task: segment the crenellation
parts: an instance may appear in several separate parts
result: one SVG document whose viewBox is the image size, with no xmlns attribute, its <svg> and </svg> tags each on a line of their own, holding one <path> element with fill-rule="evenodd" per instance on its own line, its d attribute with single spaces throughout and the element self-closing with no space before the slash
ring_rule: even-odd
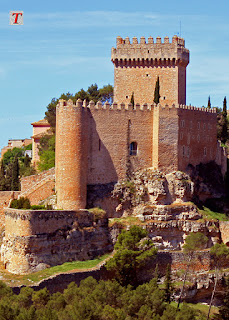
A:
<svg viewBox="0 0 229 320">
<path fill-rule="evenodd" d="M 145 37 L 141 37 L 140 40 L 140 44 L 146 44 L 146 42 Z"/>
<path fill-rule="evenodd" d="M 100 101 L 99 100 L 96 104 L 95 108 L 101 110 L 102 108 L 102 102 Z"/>
<path fill-rule="evenodd" d="M 92 99 L 89 103 L 89 105 L 88 105 L 90 109 L 94 108 L 95 106 L 95 104 L 93 100 Z"/>
<path fill-rule="evenodd" d="M 154 42 L 153 36 L 152 38 L 151 35 L 148 39 L 148 44 L 153 44 Z"/>
<path fill-rule="evenodd" d="M 111 106 L 109 102 L 107 101 L 106 101 L 103 106 L 103 108 L 108 110 L 108 108 L 109 110 Z"/>
<path fill-rule="evenodd" d="M 76 102 L 76 107 L 82 108 L 83 103 L 81 99 L 78 99 Z M 73 104 L 72 100 L 70 98 L 68 101 L 68 105 L 72 106 Z"/>
<path fill-rule="evenodd" d="M 119 107 L 117 108 L 120 110 L 125 110 L 125 103 L 121 103 Z"/>
<path fill-rule="evenodd" d="M 87 101 L 86 98 L 83 102 L 83 106 L 84 108 L 88 107 Z"/>
<path fill-rule="evenodd" d="M 167 36 L 165 37 L 164 38 L 164 43 L 169 43 L 169 37 Z"/>
<path fill-rule="evenodd" d="M 132 42 L 132 44 L 138 44 L 138 40 L 137 37 L 133 37 Z"/>
<path fill-rule="evenodd" d="M 157 37 L 156 40 L 156 44 L 161 44 L 162 42 L 161 41 L 161 37 Z"/>
</svg>

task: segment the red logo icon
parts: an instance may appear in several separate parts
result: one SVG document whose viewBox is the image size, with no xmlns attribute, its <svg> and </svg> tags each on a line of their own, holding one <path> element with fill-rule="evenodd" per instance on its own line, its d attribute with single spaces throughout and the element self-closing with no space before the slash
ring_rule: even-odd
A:
<svg viewBox="0 0 229 320">
<path fill-rule="evenodd" d="M 10 11 L 10 25 L 23 25 L 23 11 Z"/>
</svg>

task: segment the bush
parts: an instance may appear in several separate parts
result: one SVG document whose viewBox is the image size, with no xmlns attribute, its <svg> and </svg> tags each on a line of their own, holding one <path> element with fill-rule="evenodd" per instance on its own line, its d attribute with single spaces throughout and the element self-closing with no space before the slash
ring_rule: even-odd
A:
<svg viewBox="0 0 229 320">
<path fill-rule="evenodd" d="M 98 207 L 93 208 L 89 209 L 89 212 L 93 213 L 94 217 L 94 221 L 97 222 L 97 221 L 106 217 L 106 212 L 102 209 Z"/>
<path fill-rule="evenodd" d="M 31 208 L 30 201 L 29 199 L 25 197 L 20 197 L 22 198 L 12 200 L 10 206 L 10 208 L 21 209 L 29 209 Z"/>
</svg>

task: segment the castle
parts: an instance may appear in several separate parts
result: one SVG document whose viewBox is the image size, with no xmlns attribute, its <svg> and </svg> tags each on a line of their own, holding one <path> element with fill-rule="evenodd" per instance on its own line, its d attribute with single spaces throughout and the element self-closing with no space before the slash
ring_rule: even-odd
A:
<svg viewBox="0 0 229 320">
<path fill-rule="evenodd" d="M 167 173 L 176 170 L 186 171 L 189 164 L 196 165 L 214 160 L 225 170 L 221 149 L 217 144 L 216 110 L 186 106 L 186 68 L 189 62 L 189 51 L 185 46 L 184 39 L 174 36 L 171 43 L 166 36 L 163 43 L 160 37 L 156 37 L 156 44 L 151 36 L 146 44 L 145 37 L 141 37 L 139 44 L 136 37 L 131 43 L 128 36 L 125 40 L 118 36 L 116 48 L 112 48 L 111 59 L 114 65 L 114 102 L 111 106 L 107 101 L 103 106 L 100 101 L 95 105 L 93 101 L 88 104 L 79 100 L 74 105 L 71 100 L 67 101 L 60 100 L 56 112 L 56 178 L 57 208 L 67 210 L 76 210 L 86 208 L 89 188 L 99 190 L 110 189 L 119 179 L 128 179 L 134 171 L 144 168 L 151 167 Z M 155 85 L 158 78 L 160 85 L 160 105 L 153 104 Z M 133 94 L 135 102 L 134 107 L 130 102 Z"/>
<path fill-rule="evenodd" d="M 68 261 L 91 259 L 112 249 L 111 239 L 112 229 L 108 224 L 108 217 L 115 217 L 118 202 L 111 198 L 111 192 L 118 181 L 122 179 L 129 180 L 138 169 L 152 168 L 162 171 L 155 179 L 151 177 L 151 191 L 147 186 L 151 199 L 171 196 L 171 201 L 163 206 L 160 201 L 149 202 L 145 212 L 142 206 L 141 221 L 150 221 L 147 227 L 150 237 L 155 241 L 159 241 L 158 245 L 173 250 L 179 249 L 188 233 L 194 231 L 204 232 L 209 237 L 209 244 L 222 241 L 228 244 L 228 222 L 203 221 L 195 206 L 185 201 L 193 183 L 186 174 L 177 170 L 186 171 L 190 165 L 194 166 L 214 160 L 221 166 L 222 173 L 226 168 L 222 149 L 217 142 L 216 122 L 216 109 L 198 108 L 186 105 L 186 70 L 189 60 L 189 52 L 181 38 L 174 36 L 171 43 L 167 37 L 162 42 L 158 37 L 155 44 L 151 37 L 147 41 L 142 37 L 139 44 L 135 37 L 131 44 L 129 39 L 117 38 L 117 47 L 112 49 L 112 60 L 115 70 L 114 103 L 97 103 L 78 100 L 75 105 L 72 101 L 60 100 L 56 112 L 56 163 L 55 172 L 57 200 L 57 210 L 31 210 L 5 209 L 5 234 L 1 248 L 1 258 L 7 270 L 14 273 L 29 273 Z M 48 171 L 35 176 L 25 177 L 22 182 L 21 196 L 29 196 L 31 203 L 36 205 L 54 192 L 54 168 Z M 159 77 L 161 102 L 157 105 L 153 103 L 155 84 Z M 96 205 L 106 210 L 106 216 L 86 209 Z M 175 268 L 180 268 L 180 259 L 178 265 L 172 254 L 168 254 Z M 210 267 L 210 263 L 204 264 L 201 268 L 207 271 Z M 132 94 L 136 103 L 130 104 Z M 177 196 L 181 202 L 176 203 Z"/>
</svg>

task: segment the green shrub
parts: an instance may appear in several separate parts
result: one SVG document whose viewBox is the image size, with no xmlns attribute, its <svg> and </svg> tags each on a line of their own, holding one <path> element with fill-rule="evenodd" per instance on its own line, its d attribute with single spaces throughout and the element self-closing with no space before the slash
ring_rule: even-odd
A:
<svg viewBox="0 0 229 320">
<path fill-rule="evenodd" d="M 43 205 L 32 205 L 31 208 L 33 210 L 46 210 L 46 207 Z"/>
<path fill-rule="evenodd" d="M 98 207 L 94 207 L 96 208 L 92 208 L 88 210 L 89 212 L 93 213 L 94 217 L 94 221 L 96 221 L 96 222 L 100 219 L 102 219 L 106 217 L 106 212 L 102 209 Z"/>
<path fill-rule="evenodd" d="M 30 206 L 30 201 L 29 199 L 25 197 L 20 197 L 22 198 L 12 200 L 10 206 L 10 208 L 21 209 L 30 209 L 31 205 Z"/>
</svg>

